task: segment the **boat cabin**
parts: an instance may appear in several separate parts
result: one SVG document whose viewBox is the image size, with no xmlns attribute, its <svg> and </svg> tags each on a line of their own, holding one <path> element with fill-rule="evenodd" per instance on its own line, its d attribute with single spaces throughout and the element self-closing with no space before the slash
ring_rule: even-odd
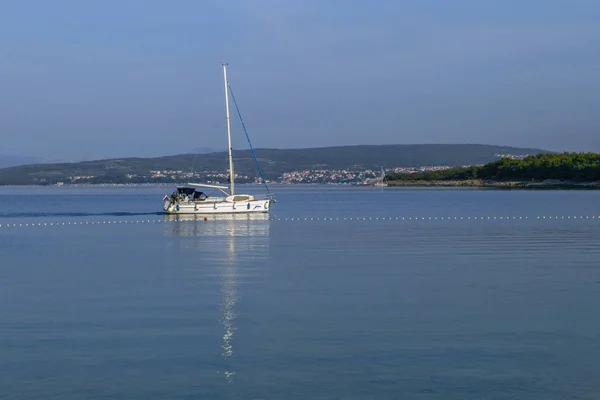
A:
<svg viewBox="0 0 600 400">
<path fill-rule="evenodd" d="M 186 187 L 177 187 L 175 192 L 172 195 L 172 197 L 177 198 L 187 198 L 191 200 L 200 201 L 205 200 L 208 196 L 202 192 L 198 191 L 194 188 Z"/>
</svg>

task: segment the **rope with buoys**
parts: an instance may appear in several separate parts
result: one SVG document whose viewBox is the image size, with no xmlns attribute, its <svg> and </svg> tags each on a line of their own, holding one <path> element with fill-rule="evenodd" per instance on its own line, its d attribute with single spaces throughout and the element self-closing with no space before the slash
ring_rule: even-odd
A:
<svg viewBox="0 0 600 400">
<path fill-rule="evenodd" d="M 352 221 L 356 222 L 389 221 L 407 222 L 418 221 L 498 221 L 554 221 L 558 220 L 565 221 L 600 220 L 600 215 L 585 215 L 581 216 L 567 215 L 541 216 L 414 216 L 380 217 L 285 217 L 269 216 L 264 219 L 253 220 L 249 219 L 223 219 L 218 216 L 195 216 L 193 214 L 181 215 L 174 214 L 167 218 L 157 219 L 125 220 L 94 220 L 72 221 L 18 222 L 0 222 L 0 228 L 43 227 L 50 226 L 54 227 L 92 225 L 104 225 L 109 224 L 113 225 L 136 224 L 181 223 L 206 222 L 211 221 L 217 223 L 227 221 L 256 223 L 270 221 L 282 222 L 293 221 L 322 221 Z M 237 213 L 243 215 L 246 213 Z"/>
</svg>

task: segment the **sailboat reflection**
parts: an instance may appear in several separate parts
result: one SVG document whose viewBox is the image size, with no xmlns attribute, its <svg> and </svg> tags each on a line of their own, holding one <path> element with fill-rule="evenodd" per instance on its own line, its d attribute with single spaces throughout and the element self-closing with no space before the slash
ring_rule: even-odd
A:
<svg viewBox="0 0 600 400">
<path fill-rule="evenodd" d="M 244 281 L 260 273 L 260 263 L 267 257 L 269 248 L 270 222 L 268 215 L 256 214 L 222 215 L 218 217 L 214 217 L 207 221 L 201 215 L 165 215 L 165 222 L 174 222 L 165 224 L 168 236 L 185 236 L 208 237 L 215 238 L 208 244 L 211 253 L 216 252 L 215 257 L 219 263 L 221 286 L 221 317 L 220 321 L 224 331 L 222 339 L 222 356 L 225 362 L 225 370 L 223 374 L 228 382 L 233 382 L 234 374 L 230 359 L 233 355 L 233 343 L 236 315 L 236 308 L 241 293 L 239 289 L 240 269 L 244 269 Z"/>
<path fill-rule="evenodd" d="M 175 236 L 260 236 L 268 236 L 270 228 L 270 216 L 267 214 L 227 214 L 211 216 L 206 221 L 204 216 L 190 214 L 170 215 L 168 214 L 164 215 L 165 222 L 173 222 L 173 224 L 167 224 L 167 234 Z"/>
</svg>

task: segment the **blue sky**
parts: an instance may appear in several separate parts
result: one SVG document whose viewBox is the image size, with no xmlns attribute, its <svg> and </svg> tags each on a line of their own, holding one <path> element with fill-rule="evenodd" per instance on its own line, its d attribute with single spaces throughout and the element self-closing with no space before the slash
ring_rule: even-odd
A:
<svg viewBox="0 0 600 400">
<path fill-rule="evenodd" d="M 556 150 L 600 151 L 600 2 L 593 0 L 435 0 L 336 0 L 171 0 L 108 0 L 91 2 L 76 0 L 11 0 L 0 2 L 0 154 L 15 154 L 68 159 L 176 154 L 203 147 L 226 148 L 221 61 L 228 61 L 230 80 L 255 147 L 307 147 L 354 144 L 420 143 L 482 143 L 534 147 Z M 242 129 L 233 119 L 234 148 L 247 148 Z"/>
</svg>

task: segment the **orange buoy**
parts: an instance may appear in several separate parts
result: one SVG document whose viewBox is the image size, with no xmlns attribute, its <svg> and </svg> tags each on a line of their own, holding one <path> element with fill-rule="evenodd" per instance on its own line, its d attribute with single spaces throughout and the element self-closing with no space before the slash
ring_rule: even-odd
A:
<svg viewBox="0 0 600 400">
<path fill-rule="evenodd" d="M 204 217 L 204 221 L 208 221 L 208 218 L 206 217 Z"/>
</svg>

